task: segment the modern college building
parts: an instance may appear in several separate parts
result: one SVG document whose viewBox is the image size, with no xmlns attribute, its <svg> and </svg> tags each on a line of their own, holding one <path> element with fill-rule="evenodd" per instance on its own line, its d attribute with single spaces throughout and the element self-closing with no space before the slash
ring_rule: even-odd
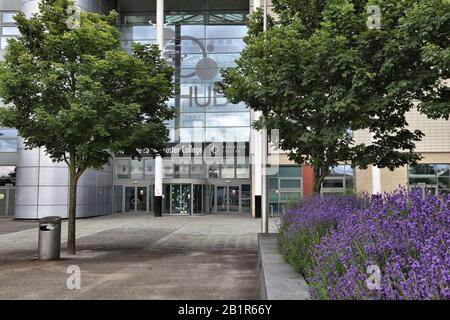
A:
<svg viewBox="0 0 450 320">
<path fill-rule="evenodd" d="M 300 167 L 290 162 L 284 153 L 269 151 L 268 162 L 280 167 L 263 180 L 260 167 L 261 157 L 261 134 L 251 129 L 251 123 L 257 116 L 243 104 L 235 105 L 214 91 L 214 83 L 220 79 L 220 70 L 234 66 L 234 62 L 244 47 L 243 38 L 246 34 L 246 19 L 255 6 L 261 5 L 262 1 L 236 0 L 76 0 L 81 10 L 102 13 L 115 9 L 120 15 L 117 26 L 121 29 L 123 49 L 130 51 L 133 42 L 158 44 L 164 48 L 164 55 L 175 68 L 176 96 L 167 102 L 178 111 L 179 116 L 166 124 L 170 130 L 170 144 L 166 147 L 167 157 L 163 159 L 144 157 L 142 161 L 134 160 L 124 155 L 116 155 L 110 164 L 100 171 L 88 170 L 81 179 L 78 193 L 77 216 L 84 217 L 124 212 L 139 212 L 152 213 L 161 210 L 163 215 L 195 215 L 221 213 L 240 213 L 259 218 L 261 198 L 267 197 L 269 214 L 277 214 L 288 204 L 312 193 L 312 170 L 307 166 Z M 68 175 L 66 165 L 52 162 L 42 149 L 26 150 L 21 139 L 13 128 L 0 128 L 0 216 L 14 216 L 19 219 L 35 219 L 51 215 L 68 216 Z M 361 171 L 344 164 L 335 168 L 323 184 L 323 193 L 375 192 L 392 190 L 400 185 L 420 185 L 434 192 L 450 191 L 450 124 L 446 121 L 432 121 L 414 111 L 408 116 L 411 127 L 421 129 L 426 135 L 416 149 L 424 155 L 423 165 L 407 166 L 394 171 L 373 169 Z M 7 44 L 7 39 L 20 35 L 13 19 L 14 14 L 21 9 L 27 16 L 37 11 L 38 0 L 0 0 L 0 57 Z M 355 140 L 370 142 L 370 134 L 366 132 L 355 132 Z M 201 161 L 183 161 L 202 154 Z"/>
</svg>

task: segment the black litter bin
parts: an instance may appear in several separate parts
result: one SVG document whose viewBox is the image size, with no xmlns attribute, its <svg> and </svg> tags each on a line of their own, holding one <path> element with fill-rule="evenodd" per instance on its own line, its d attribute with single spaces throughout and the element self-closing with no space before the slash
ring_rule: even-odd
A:
<svg viewBox="0 0 450 320">
<path fill-rule="evenodd" d="M 40 219 L 39 224 L 38 251 L 38 260 L 56 260 L 60 259 L 61 239 L 61 217 L 52 216 L 54 217 L 47 217 Z"/>
</svg>

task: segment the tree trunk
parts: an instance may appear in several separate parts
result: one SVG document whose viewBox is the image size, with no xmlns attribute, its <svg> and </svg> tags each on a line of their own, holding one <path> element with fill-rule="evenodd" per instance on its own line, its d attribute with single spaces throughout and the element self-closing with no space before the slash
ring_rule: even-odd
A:
<svg viewBox="0 0 450 320">
<path fill-rule="evenodd" d="M 322 180 L 321 176 L 320 167 L 317 166 L 313 166 L 314 174 L 314 180 L 313 191 L 315 195 L 319 195 L 321 191 Z"/>
<path fill-rule="evenodd" d="M 77 188 L 78 180 L 76 164 L 75 155 L 74 153 L 70 153 L 69 166 L 70 185 L 69 192 L 69 205 L 68 234 L 68 238 L 67 247 L 69 255 L 76 255 L 76 210 Z"/>
</svg>

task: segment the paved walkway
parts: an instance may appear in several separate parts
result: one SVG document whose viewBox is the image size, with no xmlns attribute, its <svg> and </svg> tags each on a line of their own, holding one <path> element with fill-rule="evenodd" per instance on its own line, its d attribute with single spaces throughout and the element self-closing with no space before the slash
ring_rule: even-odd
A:
<svg viewBox="0 0 450 320">
<path fill-rule="evenodd" d="M 12 229 L 21 231 L 0 234 L 0 299 L 257 299 L 257 252 L 256 235 L 260 230 L 260 221 L 241 215 L 211 215 L 199 217 L 170 217 L 156 218 L 146 215 L 119 215 L 77 220 L 77 243 L 78 251 L 76 257 L 70 257 L 63 253 L 62 260 L 57 262 L 41 262 L 36 260 L 37 240 L 37 228 L 31 223 L 28 230 L 22 230 L 24 226 L 13 228 L 11 226 L 22 222 L 7 222 Z M 68 290 L 66 284 L 68 276 L 67 267 L 77 265 L 81 270 L 81 290 Z M 67 234 L 67 223 L 63 222 L 63 241 Z M 271 230 L 275 228 L 272 221 Z"/>
</svg>

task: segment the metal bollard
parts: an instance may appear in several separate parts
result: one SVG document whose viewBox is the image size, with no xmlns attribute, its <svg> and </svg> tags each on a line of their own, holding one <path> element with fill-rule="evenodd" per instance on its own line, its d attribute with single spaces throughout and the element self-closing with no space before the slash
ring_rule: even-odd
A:
<svg viewBox="0 0 450 320">
<path fill-rule="evenodd" d="M 53 260 L 60 260 L 61 238 L 61 217 L 52 216 L 54 217 L 47 217 L 40 219 L 39 224 L 38 251 L 38 259 L 46 261 Z"/>
</svg>

